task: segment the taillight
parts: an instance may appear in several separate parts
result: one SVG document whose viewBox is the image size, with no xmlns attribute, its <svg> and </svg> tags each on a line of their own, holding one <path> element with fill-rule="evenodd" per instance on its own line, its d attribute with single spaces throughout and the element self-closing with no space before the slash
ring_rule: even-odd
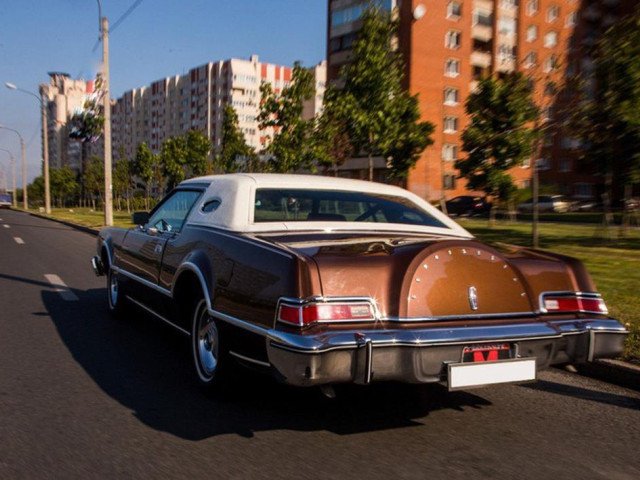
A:
<svg viewBox="0 0 640 480">
<path fill-rule="evenodd" d="M 588 313 L 607 314 L 608 310 L 604 301 L 599 294 L 575 293 L 554 292 L 543 294 L 541 308 L 543 312 L 554 313 L 574 312 L 579 313 Z"/>
<path fill-rule="evenodd" d="M 375 320 L 375 313 L 372 304 L 365 302 L 342 303 L 336 302 L 319 302 L 315 303 L 296 305 L 285 303 L 279 305 L 277 320 L 284 323 L 300 327 L 305 327 L 317 323 L 352 322 L 371 321 Z"/>
</svg>

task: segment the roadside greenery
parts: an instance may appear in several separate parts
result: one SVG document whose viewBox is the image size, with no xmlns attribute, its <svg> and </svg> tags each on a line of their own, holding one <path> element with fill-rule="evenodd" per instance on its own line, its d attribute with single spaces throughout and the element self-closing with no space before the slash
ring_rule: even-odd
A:
<svg viewBox="0 0 640 480">
<path fill-rule="evenodd" d="M 622 18 L 608 29 L 598 42 L 594 50 L 595 68 L 593 84 L 581 84 L 582 93 L 571 118 L 574 136 L 583 139 L 582 146 L 585 160 L 598 172 L 604 175 L 606 195 L 604 207 L 608 209 L 608 200 L 613 199 L 613 188 L 616 183 L 624 185 L 625 198 L 630 199 L 632 184 L 640 182 L 640 6 L 633 15 Z M 628 223 L 628 215 L 624 216 L 623 226 Z"/>
<path fill-rule="evenodd" d="M 489 221 L 490 227 L 494 222 L 496 206 L 499 202 L 511 203 L 517 189 L 508 170 L 520 165 L 531 156 L 535 134 L 532 123 L 539 114 L 532 98 L 532 85 L 521 73 L 506 74 L 503 78 L 489 77 L 481 79 L 477 90 L 468 97 L 465 108 L 471 120 L 462 135 L 463 145 L 461 149 L 467 153 L 467 157 L 456 160 L 455 165 L 460 172 L 460 177 L 467 179 L 467 187 L 472 190 L 481 190 L 494 199 Z"/>
</svg>

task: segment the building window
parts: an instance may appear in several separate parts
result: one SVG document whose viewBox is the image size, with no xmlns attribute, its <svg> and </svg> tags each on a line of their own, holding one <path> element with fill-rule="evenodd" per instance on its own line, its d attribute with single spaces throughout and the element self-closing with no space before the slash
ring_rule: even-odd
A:
<svg viewBox="0 0 640 480">
<path fill-rule="evenodd" d="M 536 52 L 532 51 L 525 56 L 525 57 L 523 62 L 525 67 L 526 68 L 530 68 L 535 66 L 537 62 L 537 57 Z"/>
<path fill-rule="evenodd" d="M 525 169 L 530 168 L 531 164 L 531 159 L 532 158 L 528 157 L 524 159 L 521 165 L 521 168 Z"/>
<path fill-rule="evenodd" d="M 538 35 L 538 27 L 535 25 L 531 25 L 527 28 L 526 35 L 526 41 L 528 42 L 532 42 L 536 40 Z"/>
<path fill-rule="evenodd" d="M 516 51 L 516 47 L 511 45 L 507 45 L 501 44 L 498 48 L 498 54 L 502 61 L 509 61 L 514 59 L 515 57 Z"/>
<path fill-rule="evenodd" d="M 523 179 L 521 182 L 521 188 L 526 189 L 531 188 L 531 180 L 529 179 Z"/>
<path fill-rule="evenodd" d="M 539 170 L 548 170 L 550 167 L 550 163 L 549 159 L 545 158 L 538 158 L 536 161 L 536 165 Z"/>
<path fill-rule="evenodd" d="M 574 197 L 582 197 L 591 198 L 593 195 L 593 185 L 589 183 L 576 183 L 574 186 Z"/>
<path fill-rule="evenodd" d="M 500 6 L 503 8 L 507 9 L 509 8 L 513 8 L 517 7 L 518 3 L 518 0 L 501 0 L 500 2 Z"/>
<path fill-rule="evenodd" d="M 544 94 L 547 96 L 552 96 L 556 94 L 557 92 L 557 87 L 555 83 L 556 82 L 547 82 L 545 85 Z"/>
<path fill-rule="evenodd" d="M 501 18 L 498 23 L 498 30 L 500 34 L 507 35 L 514 35 L 516 32 L 516 19 L 510 18 Z"/>
<path fill-rule="evenodd" d="M 493 27 L 493 16 L 491 12 L 486 10 L 476 9 L 473 15 L 473 26 L 477 25 Z"/>
<path fill-rule="evenodd" d="M 462 5 L 461 2 L 457 1 L 450 1 L 447 6 L 447 18 L 456 20 L 460 18 L 461 16 Z"/>
<path fill-rule="evenodd" d="M 553 31 L 552 31 L 545 34 L 544 41 L 544 46 L 547 48 L 552 48 L 556 46 L 557 46 L 558 40 L 558 36 L 557 32 Z"/>
<path fill-rule="evenodd" d="M 577 25 L 578 16 L 577 12 L 571 12 L 566 16 L 565 21 L 565 27 L 569 28 Z"/>
<path fill-rule="evenodd" d="M 449 59 L 446 61 L 445 70 L 445 75 L 449 77 L 456 77 L 459 75 L 460 71 L 460 64 L 459 60 L 455 59 Z"/>
<path fill-rule="evenodd" d="M 444 144 L 443 147 L 442 152 L 442 156 L 443 160 L 448 161 L 455 161 L 457 158 L 457 145 L 451 144 Z"/>
<path fill-rule="evenodd" d="M 527 5 L 527 15 L 532 16 L 536 14 L 539 10 L 539 1 L 537 0 L 528 0 Z"/>
<path fill-rule="evenodd" d="M 555 22 L 558 19 L 559 15 L 559 7 L 556 5 L 551 5 L 547 10 L 546 17 L 546 21 L 549 23 Z"/>
<path fill-rule="evenodd" d="M 453 106 L 458 104 L 459 102 L 459 93 L 458 89 L 451 87 L 446 87 L 444 90 L 444 104 L 447 105 Z"/>
<path fill-rule="evenodd" d="M 460 48 L 461 42 L 461 32 L 452 30 L 447 32 L 445 39 L 445 47 L 452 49 L 456 49 Z"/>
<path fill-rule="evenodd" d="M 443 177 L 443 188 L 446 190 L 454 190 L 456 187 L 456 176 L 452 174 L 444 174 Z"/>
<path fill-rule="evenodd" d="M 452 116 L 445 116 L 444 119 L 444 133 L 455 133 L 458 129 L 458 117 Z"/>
<path fill-rule="evenodd" d="M 558 65 L 558 63 L 557 59 L 555 55 L 552 55 L 546 59 L 544 65 L 544 72 L 547 73 L 557 69 Z"/>
<path fill-rule="evenodd" d="M 566 173 L 571 171 L 572 164 L 572 160 L 570 159 L 564 158 L 559 160 L 559 172 Z"/>
</svg>

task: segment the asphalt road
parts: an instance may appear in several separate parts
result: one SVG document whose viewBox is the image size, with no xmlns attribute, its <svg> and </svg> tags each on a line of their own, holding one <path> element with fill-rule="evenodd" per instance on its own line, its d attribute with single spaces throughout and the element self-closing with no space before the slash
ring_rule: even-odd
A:
<svg viewBox="0 0 640 480">
<path fill-rule="evenodd" d="M 130 321 L 116 321 L 107 313 L 104 278 L 95 278 L 88 262 L 95 249 L 95 237 L 58 224 L 17 212 L 0 209 L 0 479 L 191 478 L 492 478 L 640 479 L 640 393 L 558 370 L 542 371 L 538 383 L 450 393 L 440 386 L 381 385 L 341 388 L 335 401 L 322 397 L 317 390 L 290 388 L 250 372 L 228 391 L 211 397 L 202 393 L 192 380 L 187 342 L 170 329 L 140 312 Z"/>
</svg>

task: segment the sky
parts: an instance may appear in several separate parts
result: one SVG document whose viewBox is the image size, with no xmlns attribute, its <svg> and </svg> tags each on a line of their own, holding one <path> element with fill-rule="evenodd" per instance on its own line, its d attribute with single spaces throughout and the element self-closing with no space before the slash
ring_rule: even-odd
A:
<svg viewBox="0 0 640 480">
<path fill-rule="evenodd" d="M 212 61 L 248 57 L 256 53 L 262 61 L 291 66 L 297 59 L 307 68 L 318 63 L 326 57 L 327 0 L 142 0 L 132 13 L 114 28 L 110 36 L 110 74 L 112 99 L 121 96 L 124 91 L 146 85 L 155 80 L 187 72 L 191 68 Z M 102 47 L 96 44 L 98 37 L 98 1 L 91 0 L 1 0 L 0 5 L 0 124 L 18 130 L 27 142 L 26 157 L 29 182 L 41 173 L 40 105 L 33 96 L 7 89 L 4 85 L 9 82 L 37 94 L 39 83 L 48 83 L 47 71 L 67 72 L 73 77 L 89 79 L 95 76 L 102 61 Z M 112 26 L 137 0 L 102 0 L 102 12 Z M 0 128 L 0 148 L 10 149 L 16 158 L 17 186 L 21 187 L 19 136 Z M 9 167 L 9 156 L 0 150 L 0 169 Z"/>
</svg>

